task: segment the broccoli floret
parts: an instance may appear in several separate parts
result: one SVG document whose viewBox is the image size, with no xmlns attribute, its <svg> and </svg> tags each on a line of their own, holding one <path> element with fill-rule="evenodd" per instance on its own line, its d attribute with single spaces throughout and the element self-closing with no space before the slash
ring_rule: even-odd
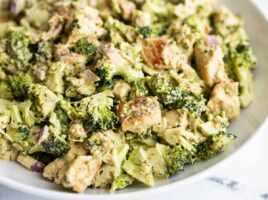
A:
<svg viewBox="0 0 268 200">
<path fill-rule="evenodd" d="M 74 120 L 75 119 L 82 119 L 84 126 L 85 130 L 90 133 L 103 130 L 113 129 L 117 128 L 119 123 L 119 119 L 117 115 L 112 111 L 113 103 L 113 93 L 108 90 L 104 91 L 96 94 L 89 97 L 83 98 L 82 100 L 74 102 L 62 101 L 60 103 L 61 108 L 63 109 L 70 119 Z"/>
<path fill-rule="evenodd" d="M 167 106 L 171 105 L 175 102 L 181 99 L 181 95 L 182 95 L 180 90 L 179 87 L 177 87 L 173 86 L 171 80 L 168 79 L 170 78 L 160 75 L 156 74 L 150 77 L 147 77 L 147 83 L 152 93 L 156 95 L 161 103 L 162 103 Z"/>
<path fill-rule="evenodd" d="M 38 139 L 38 133 L 39 129 L 35 130 L 36 129 L 30 129 L 27 127 L 23 125 L 22 125 L 15 128 L 13 128 L 9 127 L 6 132 L 7 133 L 4 133 L 5 138 L 11 142 L 13 147 L 19 151 L 27 153 L 32 153 L 42 151 L 44 151 L 43 147 L 36 143 L 36 142 Z"/>
<path fill-rule="evenodd" d="M 250 46 L 247 40 L 243 42 L 239 43 L 235 46 L 234 46 L 230 44 L 226 47 L 230 48 L 228 53 L 225 57 L 225 66 L 228 76 L 236 81 L 239 81 L 240 91 L 240 99 L 241 105 L 242 107 L 246 107 L 249 103 L 251 103 L 254 97 L 253 90 L 253 79 L 251 71 L 252 66 L 256 65 L 256 59 L 253 54 Z"/>
<path fill-rule="evenodd" d="M 18 130 L 18 132 L 22 140 L 26 139 L 28 137 L 29 133 L 29 129 L 26 127 L 19 127 Z"/>
<path fill-rule="evenodd" d="M 113 182 L 111 187 L 110 192 L 114 192 L 119 189 L 123 189 L 128 186 L 132 184 L 134 182 L 134 178 L 133 178 L 129 175 L 123 172 L 118 176 L 117 176 Z"/>
<path fill-rule="evenodd" d="M 246 107 L 252 102 L 254 98 L 253 89 L 253 78 L 251 70 L 255 68 L 256 64 L 256 59 L 250 46 L 249 38 L 242 26 L 243 24 L 242 20 L 238 17 L 233 14 L 229 11 L 225 9 L 220 9 L 219 13 L 215 13 L 214 19 L 215 33 L 221 37 L 222 41 L 222 48 L 224 52 L 225 70 L 229 78 L 240 83 L 239 85 L 240 89 L 240 102 L 242 107 Z M 227 23 L 232 20 L 231 24 Z"/>
<path fill-rule="evenodd" d="M 148 88 L 147 90 L 146 84 L 144 80 L 139 80 L 131 82 L 130 86 L 131 86 L 130 94 L 129 95 L 129 99 L 133 99 L 138 97 L 147 96 L 149 93 Z"/>
<path fill-rule="evenodd" d="M 85 108 L 88 114 L 84 122 L 85 131 L 90 132 L 102 131 L 110 129 L 114 129 L 118 126 L 119 122 L 119 119 L 117 115 L 111 110 L 113 105 L 113 96 L 112 92 L 108 91 L 103 91 L 103 92 L 96 94 L 82 100 L 81 103 L 82 106 L 86 106 Z"/>
<path fill-rule="evenodd" d="M 142 38 L 149 38 L 151 35 L 152 31 L 150 27 L 146 26 L 144 27 L 139 27 L 138 29 L 138 33 L 144 37 Z"/>
<path fill-rule="evenodd" d="M 15 98 L 15 99 L 22 100 L 27 96 L 27 93 L 29 85 L 32 83 L 32 79 L 30 75 L 29 74 L 19 73 L 15 75 L 12 75 L 8 76 L 7 81 Z"/>
<path fill-rule="evenodd" d="M 155 37 L 164 36 L 162 35 L 166 34 L 167 30 L 170 25 L 170 22 L 164 21 L 163 22 L 153 23 L 155 24 L 151 25 L 150 30 L 151 28 L 151 37 Z"/>
<path fill-rule="evenodd" d="M 119 50 L 112 46 L 107 46 L 104 50 L 105 57 L 100 60 L 99 61 L 96 67 L 96 73 L 101 79 L 103 81 L 106 83 L 110 83 L 113 82 L 113 78 L 116 76 L 120 76 L 124 78 L 125 81 L 131 81 L 138 80 L 144 78 L 144 75 L 139 65 L 140 61 L 134 49 L 126 48 L 125 51 Z"/>
<path fill-rule="evenodd" d="M 234 135 L 223 132 L 220 132 L 220 133 L 212 135 L 211 135 L 202 143 L 197 146 L 197 153 L 196 158 L 198 160 L 207 160 L 213 157 L 222 152 L 233 142 L 236 137 Z"/>
<path fill-rule="evenodd" d="M 55 158 L 53 155 L 52 155 L 45 152 L 36 152 L 30 155 L 30 156 L 43 163 L 47 165 L 56 159 Z"/>
<path fill-rule="evenodd" d="M 205 109 L 205 99 L 201 96 L 199 96 L 199 97 L 188 91 L 183 91 L 171 81 L 168 77 L 157 74 L 156 74 L 151 77 L 147 77 L 147 83 L 152 93 L 157 96 L 160 102 L 165 106 L 170 109 L 179 109 L 183 108 L 188 110 L 193 113 L 197 116 L 200 116 L 201 114 Z"/>
<path fill-rule="evenodd" d="M 167 148 L 164 153 L 163 151 L 162 153 L 167 165 L 168 170 L 170 174 L 174 174 L 179 171 L 181 171 L 184 169 L 184 165 L 192 162 L 191 155 L 188 151 L 181 146 L 179 145 L 180 146 L 175 146 L 173 149 Z"/>
<path fill-rule="evenodd" d="M 56 105 L 59 100 L 59 97 L 45 86 L 44 86 L 40 84 L 31 84 L 28 91 L 30 98 L 33 99 L 38 111 L 45 117 L 47 117 L 49 113 L 55 109 Z"/>
<path fill-rule="evenodd" d="M 30 41 L 29 37 L 18 31 L 10 31 L 7 35 L 7 51 L 12 58 L 18 70 L 23 71 L 27 71 L 29 67 L 29 63 L 32 58 L 32 54 L 29 49 Z"/>
<path fill-rule="evenodd" d="M 66 154 L 70 150 L 70 146 L 66 141 L 62 135 L 58 136 L 51 136 L 44 140 L 41 144 L 44 148 L 47 153 L 51 154 L 56 157 L 60 157 Z"/>
<path fill-rule="evenodd" d="M 145 132 L 140 134 L 135 134 L 128 132 L 126 133 L 125 138 L 127 142 L 132 148 L 136 146 L 140 146 L 153 147 L 156 145 L 157 141 L 157 136 L 150 130 L 149 130 Z"/>
<path fill-rule="evenodd" d="M 185 130 L 179 127 L 180 128 L 172 128 L 163 130 L 158 132 L 158 136 L 166 141 L 169 145 L 174 146 L 180 145 L 181 146 L 193 154 L 195 154 L 197 145 L 202 141 L 202 136 L 196 133 L 193 133 Z"/>
<path fill-rule="evenodd" d="M 37 50 L 37 54 L 36 52 L 35 58 L 37 62 L 46 63 L 51 60 L 53 55 L 52 54 L 53 49 L 53 45 L 52 41 L 45 41 L 38 43 Z"/>
<path fill-rule="evenodd" d="M 97 47 L 93 44 L 88 41 L 87 38 L 82 38 L 76 42 L 75 46 L 71 48 L 71 51 L 81 54 L 87 57 L 87 63 L 90 64 L 93 62 L 95 57 L 96 57 L 97 51 Z"/>
<path fill-rule="evenodd" d="M 94 113 L 91 114 L 93 115 L 89 115 L 87 119 L 83 122 L 85 130 L 92 133 L 93 132 L 106 130 L 110 129 L 114 129 L 118 127 L 119 121 L 118 115 L 117 117 L 115 114 L 115 113 L 105 108 L 101 109 L 102 108 L 96 108 L 98 109 L 93 109 L 95 110 Z"/>
<path fill-rule="evenodd" d="M 174 14 L 174 10 L 175 6 L 170 3 L 165 1 L 159 0 L 146 0 L 142 7 L 142 11 L 144 11 L 150 13 L 152 16 L 154 21 L 159 21 L 164 20 L 170 17 Z"/>
</svg>

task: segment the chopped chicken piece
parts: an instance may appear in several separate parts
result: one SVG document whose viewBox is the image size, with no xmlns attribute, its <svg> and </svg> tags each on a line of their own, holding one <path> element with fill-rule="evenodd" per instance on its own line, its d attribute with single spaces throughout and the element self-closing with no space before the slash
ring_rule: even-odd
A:
<svg viewBox="0 0 268 200">
<path fill-rule="evenodd" d="M 49 27 L 50 27 L 48 31 L 48 32 L 43 33 L 42 36 L 41 36 L 44 41 L 48 41 L 47 40 L 56 38 L 60 33 L 62 31 L 64 24 L 64 17 L 60 15 L 56 14 L 49 20 Z"/>
<path fill-rule="evenodd" d="M 122 13 L 122 17 L 126 20 L 130 20 L 132 16 L 133 12 L 136 8 L 136 6 L 133 2 L 126 0 L 119 0 L 119 5 Z"/>
<path fill-rule="evenodd" d="M 137 26 L 141 27 L 150 26 L 152 23 L 152 18 L 150 13 L 141 11 L 140 10 L 136 10 L 133 14 L 132 18 L 132 22 Z"/>
<path fill-rule="evenodd" d="M 119 110 L 119 114 L 123 131 L 129 131 L 137 133 L 140 133 L 145 131 L 149 128 L 161 122 L 161 112 L 159 102 L 158 102 L 156 97 L 140 97 L 125 103 L 121 104 Z"/>
<path fill-rule="evenodd" d="M 80 39 L 85 37 L 98 38 L 102 36 L 105 32 L 105 28 L 102 28 L 103 22 L 99 15 L 99 11 L 91 7 L 85 7 L 84 9 L 80 9 L 76 14 L 75 12 L 74 20 L 77 21 L 77 26 L 73 28 L 68 39 L 67 44 L 71 44 L 76 42 Z"/>
<path fill-rule="evenodd" d="M 130 85 L 126 82 L 122 80 L 120 80 L 116 82 L 114 88 L 114 95 L 120 98 L 120 100 L 126 100 L 127 97 L 129 92 L 131 89 Z"/>
<path fill-rule="evenodd" d="M 209 111 L 216 115 L 218 115 L 224 112 L 229 119 L 234 119 L 238 117 L 240 113 L 240 109 L 239 94 L 239 83 L 237 82 L 221 82 L 214 87 L 210 98 L 207 106 Z"/>
<path fill-rule="evenodd" d="M 64 157 L 60 158 L 58 158 L 50 163 L 44 168 L 43 175 L 46 179 L 50 180 L 54 180 L 57 176 L 60 171 L 70 162 L 76 157 L 82 155 L 87 155 L 88 151 L 82 145 L 78 143 L 79 144 L 71 144 L 71 149 Z"/>
<path fill-rule="evenodd" d="M 178 126 L 184 129 L 186 129 L 188 122 L 188 118 L 187 111 L 183 110 L 184 109 L 180 109 L 178 110 L 172 110 L 165 113 L 164 116 L 166 118 L 167 124 L 167 128 L 171 128 L 178 127 Z"/>
<path fill-rule="evenodd" d="M 76 121 L 72 123 L 69 129 L 69 133 L 68 136 L 70 140 L 77 140 L 82 139 L 87 137 L 87 135 L 84 129 L 83 125 L 80 121 Z"/>
<path fill-rule="evenodd" d="M 101 159 L 97 158 L 93 158 L 92 156 L 78 156 L 66 169 L 66 171 L 61 171 L 64 173 L 59 175 L 60 181 L 62 185 L 66 188 L 68 188 L 76 192 L 83 193 L 86 189 L 87 187 L 91 185 L 92 181 L 100 167 L 101 167 Z"/>
<path fill-rule="evenodd" d="M 225 73 L 224 69 L 223 54 L 221 49 L 216 38 L 213 36 L 208 36 L 203 40 L 199 41 L 195 46 L 194 53 L 197 70 L 200 76 L 208 86 L 212 87 L 215 83 L 222 81 L 228 80 L 227 76 Z"/>
<path fill-rule="evenodd" d="M 180 62 L 180 60 L 178 54 L 179 51 L 176 45 L 172 44 L 168 44 L 170 43 L 165 39 L 159 38 L 156 38 L 152 39 L 146 39 L 143 43 L 143 48 L 142 53 L 145 60 L 149 67 L 156 69 L 172 69 L 177 68 Z"/>
<path fill-rule="evenodd" d="M 18 151 L 13 147 L 11 146 L 11 142 L 9 142 L 9 141 L 2 138 L 0 138 L 0 159 L 5 160 L 11 161 L 15 161 L 16 160 L 18 155 Z"/>
<path fill-rule="evenodd" d="M 101 158 L 102 161 L 108 164 L 114 164 L 115 160 L 114 159 L 114 155 L 116 148 L 122 144 L 122 139 L 120 134 L 115 133 L 112 131 L 104 131 L 106 132 L 101 132 L 95 133 L 90 137 L 89 141 L 89 145 L 90 153 L 95 156 L 99 158 Z"/>
</svg>

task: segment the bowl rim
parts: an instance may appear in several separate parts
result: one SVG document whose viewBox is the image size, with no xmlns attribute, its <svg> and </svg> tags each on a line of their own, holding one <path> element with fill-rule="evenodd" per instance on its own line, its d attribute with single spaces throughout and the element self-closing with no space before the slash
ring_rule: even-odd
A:
<svg viewBox="0 0 268 200">
<path fill-rule="evenodd" d="M 256 138 L 261 136 L 266 131 L 263 131 L 267 123 L 267 129 L 268 127 L 268 115 L 260 124 L 251 136 L 239 147 L 232 153 L 228 156 L 219 161 L 215 164 L 209 167 L 198 173 L 185 178 L 181 180 L 170 183 L 165 185 L 161 185 L 157 187 L 153 187 L 145 189 L 139 191 L 135 191 L 126 193 L 94 194 L 79 194 L 70 192 L 68 193 L 65 191 L 52 191 L 48 189 L 43 189 L 36 187 L 28 185 L 24 185 L 23 183 L 12 180 L 0 174 L 0 184 L 11 189 L 37 197 L 40 197 L 52 199 L 60 199 L 71 200 L 75 199 L 82 200 L 87 200 L 91 198 L 95 200 L 114 200 L 130 198 L 146 197 L 157 194 L 166 192 L 176 188 L 188 185 L 204 178 L 211 174 L 218 169 L 229 163 L 234 159 L 248 147 Z M 268 20 L 262 11 L 255 4 L 254 0 L 248 0 L 249 4 L 254 7 L 254 9 L 258 10 L 262 18 L 268 23 Z"/>
</svg>

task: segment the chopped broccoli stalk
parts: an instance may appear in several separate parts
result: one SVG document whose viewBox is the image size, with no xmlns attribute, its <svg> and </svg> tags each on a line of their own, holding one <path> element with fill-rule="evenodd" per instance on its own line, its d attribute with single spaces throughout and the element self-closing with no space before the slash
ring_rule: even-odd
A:
<svg viewBox="0 0 268 200">
<path fill-rule="evenodd" d="M 123 166 L 123 170 L 130 175 L 136 179 L 140 181 L 149 186 L 154 186 L 154 182 L 153 175 L 152 166 L 148 161 L 148 157 L 145 151 L 142 147 L 137 147 L 131 152 L 128 159 L 124 162 Z"/>
<path fill-rule="evenodd" d="M 19 107 L 21 112 L 22 112 L 22 116 L 23 120 L 26 124 L 27 125 L 30 127 L 32 127 L 35 123 L 39 123 L 40 121 L 36 119 L 34 114 L 33 111 L 31 111 L 32 102 L 30 100 L 26 100 L 25 102 L 20 103 Z"/>
<path fill-rule="evenodd" d="M 47 153 L 51 154 L 56 157 L 60 157 L 66 154 L 70 150 L 70 146 L 63 137 L 59 136 L 51 136 L 49 137 L 43 141 L 42 142 L 41 144 L 44 148 Z"/>
<path fill-rule="evenodd" d="M 2 129 L 2 124 L 5 128 L 6 125 L 10 123 L 11 118 L 10 117 L 10 112 L 11 112 L 10 108 L 9 108 L 12 103 L 12 102 L 6 99 L 0 99 L 0 124 Z"/>
<path fill-rule="evenodd" d="M 151 36 L 152 32 L 153 31 L 149 28 L 151 27 L 146 26 L 144 27 L 139 27 L 138 29 L 138 33 L 144 37 L 142 38 L 149 38 Z"/>
<path fill-rule="evenodd" d="M 50 90 L 51 89 L 53 92 L 63 94 L 64 92 L 64 80 L 63 80 L 65 65 L 61 62 L 54 62 L 56 63 L 52 63 L 49 69 L 47 76 L 46 84 Z"/>
<path fill-rule="evenodd" d="M 7 81 L 10 86 L 12 92 L 15 98 L 19 100 L 23 100 L 27 95 L 28 86 L 32 83 L 32 79 L 30 75 L 28 74 L 19 73 L 15 75 L 9 75 Z"/>
<path fill-rule="evenodd" d="M 49 119 L 48 120 L 50 124 L 49 125 L 49 132 L 52 133 L 57 136 L 61 135 L 62 133 L 61 123 L 57 117 L 57 116 L 54 111 L 52 111 L 49 116 Z"/>
<path fill-rule="evenodd" d="M 27 71 L 29 67 L 29 63 L 32 57 L 32 54 L 29 49 L 30 41 L 29 37 L 18 31 L 10 31 L 7 35 L 7 50 L 9 54 L 13 59 L 18 70 L 23 71 Z"/>
<path fill-rule="evenodd" d="M 14 128 L 9 128 L 5 134 L 5 135 L 10 141 L 16 145 L 17 143 L 17 145 L 21 145 L 23 147 L 27 147 L 28 145 L 26 140 L 29 134 L 29 129 L 27 127 L 21 126 L 22 127 Z M 20 150 L 19 148 L 18 150 Z"/>
<path fill-rule="evenodd" d="M 58 120 L 60 121 L 61 127 L 63 133 L 67 133 L 70 121 L 69 117 L 68 116 L 64 111 L 64 110 L 59 107 L 56 107 L 56 109 L 54 111 L 56 115 Z"/>
<path fill-rule="evenodd" d="M 82 38 L 76 42 L 75 46 L 71 48 L 71 51 L 81 54 L 87 57 L 87 63 L 90 64 L 93 62 L 95 57 L 96 57 L 97 51 L 97 47 L 93 44 L 89 42 L 86 38 Z"/>
<path fill-rule="evenodd" d="M 236 137 L 234 135 L 222 132 L 220 132 L 220 133 L 212 135 L 211 135 L 202 143 L 197 146 L 197 160 L 207 160 L 213 157 L 222 152 L 233 142 Z"/>
<path fill-rule="evenodd" d="M 136 33 L 135 28 L 124 23 L 112 17 L 108 17 L 105 23 L 105 28 L 109 31 L 109 35 L 108 35 L 112 43 L 116 44 L 120 44 L 123 41 L 130 40 L 134 40 L 136 37 Z"/>
<path fill-rule="evenodd" d="M 8 99 L 12 99 L 14 98 L 13 94 L 9 85 L 6 81 L 0 81 L 0 98 Z"/>
<path fill-rule="evenodd" d="M 9 108 L 10 110 L 11 121 L 10 123 L 13 128 L 15 128 L 21 125 L 22 123 L 22 119 L 21 114 L 19 108 L 19 106 L 15 104 L 11 104 Z"/>
<path fill-rule="evenodd" d="M 80 101 L 74 102 L 67 101 L 65 100 L 61 100 L 59 103 L 62 110 L 66 113 L 69 118 L 73 120 L 81 118 L 84 118 L 86 114 L 85 110 L 81 112 L 81 108 L 80 110 L 79 107 Z"/>
<path fill-rule="evenodd" d="M 169 176 L 169 172 L 167 163 L 164 157 L 165 155 L 166 157 L 166 151 L 170 150 L 170 148 L 169 147 L 162 144 L 157 143 L 154 148 L 150 148 L 147 150 L 148 158 L 148 159 L 152 166 L 154 175 L 155 176 L 159 178 L 168 178 Z"/>
<path fill-rule="evenodd" d="M 147 83 L 152 93 L 158 97 L 159 101 L 170 109 L 179 109 L 183 108 L 188 110 L 193 113 L 197 116 L 200 116 L 201 114 L 205 109 L 205 99 L 201 96 L 199 96 L 199 97 L 188 91 L 183 91 L 170 80 L 167 77 L 157 74 L 156 74 L 148 78 L 147 79 Z"/>
<path fill-rule="evenodd" d="M 2 81 L 6 80 L 7 76 L 7 75 L 3 69 L 1 67 L 0 69 L 0 80 Z M 0 59 L 0 66 L 1 64 L 1 58 Z M 0 56 L 1 57 L 1 53 Z"/>
<path fill-rule="evenodd" d="M 129 175 L 125 173 L 122 172 L 119 176 L 117 176 L 113 182 L 111 187 L 110 192 L 114 192 L 119 189 L 123 189 L 128 186 L 132 184 L 134 182 L 134 178 L 133 178 Z"/>
<path fill-rule="evenodd" d="M 129 95 L 129 99 L 133 99 L 138 97 L 147 96 L 149 92 L 146 86 L 146 84 L 144 80 L 139 80 L 131 82 L 130 86 L 131 86 L 130 94 Z"/>
</svg>

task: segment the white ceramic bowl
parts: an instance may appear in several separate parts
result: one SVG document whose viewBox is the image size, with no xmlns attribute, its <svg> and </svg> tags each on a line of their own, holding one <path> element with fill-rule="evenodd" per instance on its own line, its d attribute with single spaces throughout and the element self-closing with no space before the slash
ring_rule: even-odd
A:
<svg viewBox="0 0 268 200">
<path fill-rule="evenodd" d="M 231 132 L 236 134 L 238 138 L 232 146 L 224 153 L 206 162 L 198 163 L 195 165 L 187 167 L 184 171 L 173 176 L 169 179 L 164 181 L 157 181 L 155 188 L 149 188 L 138 185 L 119 191 L 114 194 L 110 194 L 107 190 L 88 189 L 85 194 L 76 194 L 66 191 L 43 179 L 41 175 L 27 170 L 15 163 L 3 161 L 0 161 L 0 183 L 11 188 L 34 195 L 45 197 L 51 199 L 74 199 L 78 200 L 87 199 L 101 200 L 118 199 L 132 199 L 156 194 L 165 190 L 174 189 L 186 184 L 197 180 L 207 175 L 216 167 L 225 163 L 239 151 L 241 151 L 241 147 L 255 136 L 259 127 L 260 127 L 268 114 L 268 66 L 268 57 L 267 53 L 268 47 L 268 26 L 266 21 L 250 0 L 235 1 L 227 0 L 220 0 L 220 4 L 224 4 L 230 8 L 235 12 L 239 13 L 245 18 L 247 32 L 249 33 L 253 47 L 258 59 L 258 67 L 255 72 L 255 100 L 253 104 L 243 111 L 239 119 L 234 123 L 230 129 Z"/>
</svg>

